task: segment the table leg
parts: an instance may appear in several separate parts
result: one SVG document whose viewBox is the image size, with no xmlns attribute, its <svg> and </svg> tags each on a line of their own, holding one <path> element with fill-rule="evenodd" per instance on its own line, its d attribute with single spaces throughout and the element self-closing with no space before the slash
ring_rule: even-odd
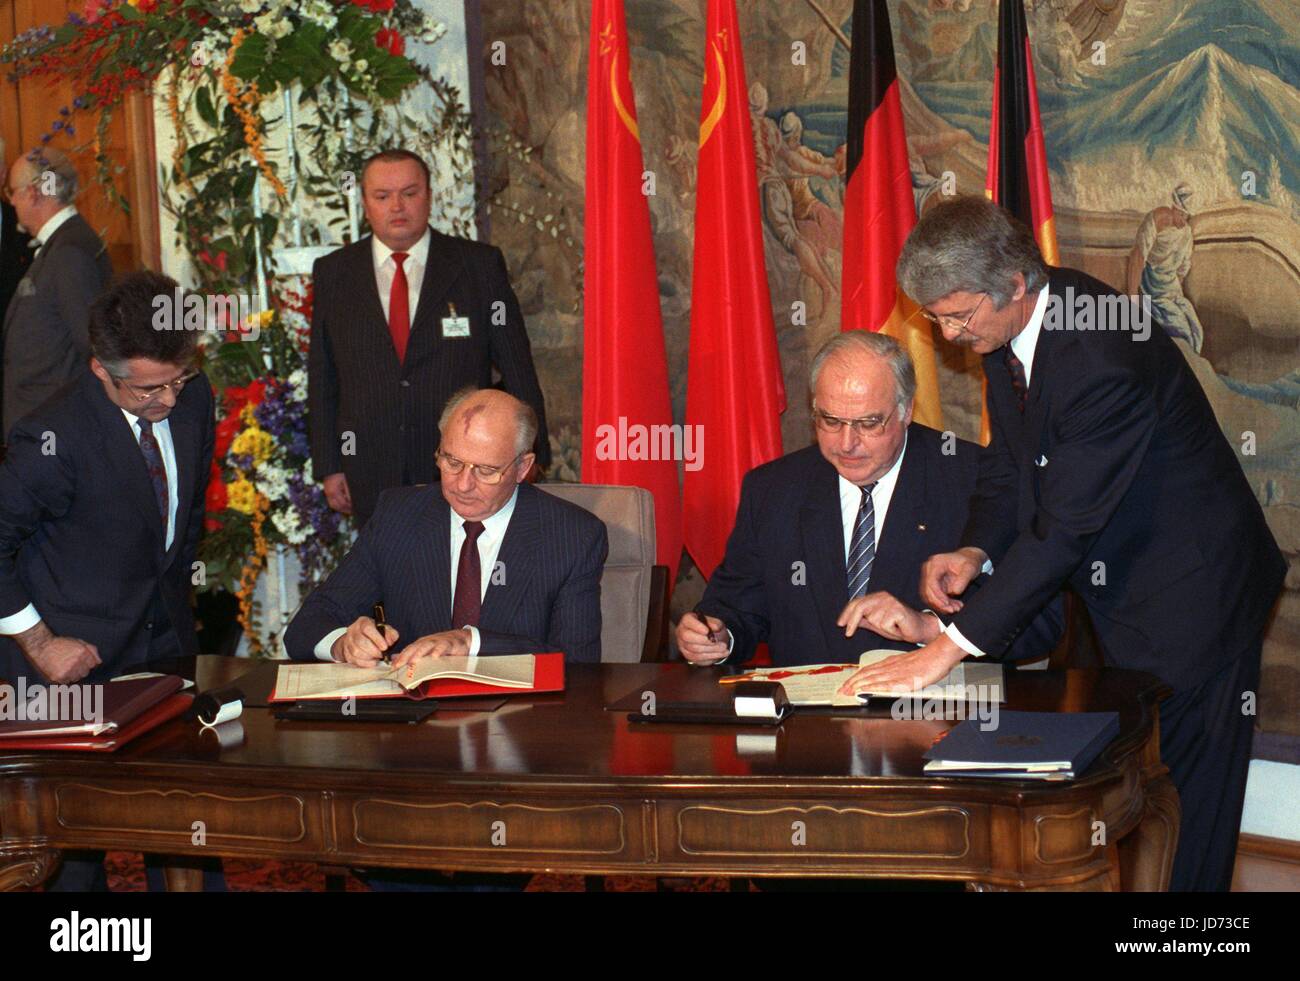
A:
<svg viewBox="0 0 1300 981">
<path fill-rule="evenodd" d="M 1166 774 L 1146 783 L 1144 790 L 1145 801 L 1143 817 L 1136 828 L 1119 842 L 1121 880 L 1124 891 L 1167 891 L 1171 874 L 1174 855 L 1178 840 L 1181 809 L 1179 798 L 1173 783 Z"/>
</svg>

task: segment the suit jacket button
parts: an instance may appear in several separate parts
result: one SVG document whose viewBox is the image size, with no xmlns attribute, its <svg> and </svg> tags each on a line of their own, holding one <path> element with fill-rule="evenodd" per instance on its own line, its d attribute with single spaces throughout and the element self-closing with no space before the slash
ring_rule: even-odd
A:
<svg viewBox="0 0 1300 981">
<path fill-rule="evenodd" d="M 152 632 L 154 625 L 153 620 L 146 622 L 146 629 Z"/>
<path fill-rule="evenodd" d="M 401 387 L 406 388 L 410 388 L 410 382 L 406 379 L 402 379 L 400 382 Z"/>
</svg>

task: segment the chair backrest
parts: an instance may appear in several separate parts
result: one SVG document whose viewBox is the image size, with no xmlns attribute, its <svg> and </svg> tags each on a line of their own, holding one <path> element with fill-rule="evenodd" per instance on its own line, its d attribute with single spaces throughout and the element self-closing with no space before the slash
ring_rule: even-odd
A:
<svg viewBox="0 0 1300 981">
<path fill-rule="evenodd" d="M 609 551 L 601 580 L 602 662 L 640 662 L 646 637 L 652 573 L 656 549 L 656 538 L 653 494 L 643 488 L 619 486 L 565 483 L 538 483 L 537 488 L 588 510 L 603 521 L 608 531 Z"/>
</svg>

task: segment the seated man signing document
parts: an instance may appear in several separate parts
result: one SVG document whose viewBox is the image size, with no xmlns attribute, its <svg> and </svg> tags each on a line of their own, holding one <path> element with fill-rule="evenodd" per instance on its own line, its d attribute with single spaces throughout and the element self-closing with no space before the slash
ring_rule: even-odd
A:
<svg viewBox="0 0 1300 981">
<path fill-rule="evenodd" d="M 604 524 L 589 512 L 536 489 L 523 481 L 533 462 L 537 420 L 529 405 L 501 391 L 465 389 L 451 397 L 440 420 L 441 443 L 436 460 L 442 477 L 438 484 L 390 489 L 380 496 L 376 511 L 339 567 L 309 596 L 285 633 L 288 655 L 297 660 L 321 659 L 373 667 L 388 653 L 397 667 L 420 658 L 562 651 L 567 662 L 600 662 L 600 580 L 609 545 Z M 371 615 L 375 604 L 383 602 L 387 625 L 381 632 Z"/>
<path fill-rule="evenodd" d="M 903 649 L 934 640 L 946 623 L 925 610 L 919 591 L 921 567 L 932 552 L 958 544 L 978 469 L 979 447 L 911 421 L 916 376 L 909 355 L 889 336 L 855 329 L 832 338 L 813 359 L 809 379 L 816 444 L 753 469 L 744 480 L 736 519 L 722 563 L 710 579 L 698 610 L 680 619 L 675 636 L 683 656 L 695 664 L 742 663 L 752 657 L 757 644 L 767 642 L 774 666 L 857 662 L 860 653 L 879 648 Z M 1049 652 L 1062 626 L 1061 604 L 1052 599 L 1018 636 L 1006 659 L 1016 660 Z"/>
</svg>

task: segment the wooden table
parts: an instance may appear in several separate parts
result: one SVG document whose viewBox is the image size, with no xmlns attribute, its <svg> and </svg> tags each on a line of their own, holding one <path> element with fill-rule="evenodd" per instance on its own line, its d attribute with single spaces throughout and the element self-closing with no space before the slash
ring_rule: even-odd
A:
<svg viewBox="0 0 1300 981">
<path fill-rule="evenodd" d="M 494 713 L 441 711 L 421 725 L 277 722 L 266 708 L 246 708 L 230 746 L 191 720 L 176 720 L 110 756 L 56 753 L 0 755 L 0 888 L 31 887 L 49 877 L 61 848 L 126 849 L 175 855 L 304 860 L 336 866 L 594 874 L 924 878 L 967 882 L 972 889 L 1152 890 L 1166 888 L 1177 836 L 1180 804 L 1158 754 L 1158 702 L 1168 691 L 1152 676 L 1124 670 L 1008 671 L 1008 708 L 1064 711 L 1117 710 L 1122 734 L 1084 777 L 1065 784 L 925 777 L 922 755 L 951 721 L 896 721 L 879 709 L 848 715 L 797 714 L 778 729 L 633 724 L 604 706 L 632 693 L 713 695 L 721 669 L 693 669 L 681 664 L 570 666 L 565 694 L 513 699 Z M 249 661 L 210 657 L 188 664 L 202 689 L 227 683 L 250 669 Z"/>
</svg>

